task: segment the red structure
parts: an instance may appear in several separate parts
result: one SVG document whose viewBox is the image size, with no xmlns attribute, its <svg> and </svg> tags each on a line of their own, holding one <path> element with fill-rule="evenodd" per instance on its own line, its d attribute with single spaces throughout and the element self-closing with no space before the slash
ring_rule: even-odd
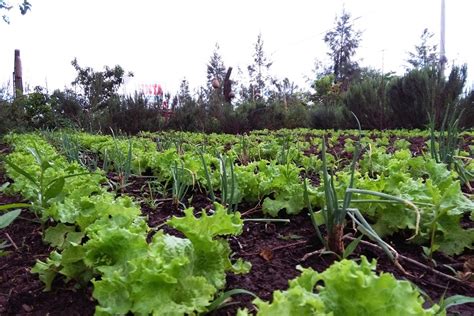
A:
<svg viewBox="0 0 474 316">
<path fill-rule="evenodd" d="M 169 107 L 168 100 L 164 99 L 164 93 L 162 88 L 160 84 L 155 83 L 153 84 L 141 84 L 139 87 L 139 91 L 143 93 L 148 100 L 153 104 L 160 104 L 160 109 L 159 109 L 161 116 L 168 120 L 172 116 L 173 112 Z"/>
</svg>

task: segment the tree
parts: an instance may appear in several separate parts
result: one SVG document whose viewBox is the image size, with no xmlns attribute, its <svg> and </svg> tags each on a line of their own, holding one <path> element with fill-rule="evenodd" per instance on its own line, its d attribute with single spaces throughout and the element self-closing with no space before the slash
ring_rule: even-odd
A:
<svg viewBox="0 0 474 316">
<path fill-rule="evenodd" d="M 219 51 L 221 49 L 220 48 L 217 42 L 209 62 L 207 66 L 207 77 L 208 85 L 212 85 L 214 79 L 217 79 L 221 85 L 226 73 L 226 69 L 223 61 Z"/>
<path fill-rule="evenodd" d="M 335 82 L 342 82 L 343 90 L 347 89 L 348 83 L 356 72 L 359 67 L 357 62 L 353 60 L 356 50 L 359 46 L 362 33 L 353 29 L 353 22 L 350 14 L 343 10 L 342 15 L 338 18 L 336 15 L 336 26 L 325 34 L 324 39 L 325 43 L 329 46 L 330 51 L 328 54 L 332 60 L 333 66 L 333 73 L 335 78 Z"/>
<path fill-rule="evenodd" d="M 474 90 L 472 90 L 460 100 L 460 105 L 461 107 L 464 111 L 460 124 L 463 128 L 474 128 Z"/>
<path fill-rule="evenodd" d="M 222 120 L 223 114 L 223 105 L 224 101 L 223 92 L 223 84 L 226 73 L 226 69 L 223 61 L 221 56 L 219 52 L 219 45 L 216 43 L 214 50 L 212 54 L 209 62 L 207 66 L 207 75 L 208 89 L 207 98 L 209 107 L 208 109 L 211 116 L 217 118 L 218 120 Z"/>
<path fill-rule="evenodd" d="M 193 98 L 192 98 L 189 86 L 189 82 L 185 77 L 180 84 L 179 90 L 177 95 L 178 97 L 178 103 L 180 107 L 182 107 L 188 104 L 193 102 Z"/>
<path fill-rule="evenodd" d="M 394 78 L 388 87 L 387 94 L 388 103 L 393 112 L 393 127 L 398 128 L 424 128 L 428 122 L 428 114 L 431 110 L 434 95 L 433 90 L 436 85 L 437 78 L 437 74 L 435 70 L 430 68 L 425 68 L 421 69 L 414 69 L 408 72 L 402 77 Z"/>
<path fill-rule="evenodd" d="M 112 96 L 116 94 L 119 88 L 124 82 L 124 76 L 133 77 L 133 73 L 128 71 L 127 75 L 121 66 L 117 65 L 113 68 L 105 67 L 104 71 L 95 71 L 90 67 L 81 68 L 78 63 L 76 57 L 71 63 L 77 72 L 77 77 L 72 83 L 73 86 L 80 86 L 83 91 L 83 94 L 87 102 L 84 106 L 87 109 L 93 112 L 104 108 L 107 102 Z"/>
<path fill-rule="evenodd" d="M 439 56 L 437 52 L 437 45 L 429 43 L 435 34 L 429 32 L 426 27 L 420 37 L 421 43 L 415 46 L 415 52 L 409 52 L 409 58 L 407 61 L 413 68 L 420 69 L 426 67 L 437 66 L 439 62 Z"/>
<path fill-rule="evenodd" d="M 282 80 L 277 80 L 275 79 L 271 81 L 276 89 L 277 90 L 272 93 L 272 98 L 276 101 L 281 102 L 283 105 L 285 110 L 288 110 L 288 105 L 292 99 L 297 97 L 296 95 L 298 88 L 298 87 L 295 83 L 290 81 L 287 77 Z"/>
<path fill-rule="evenodd" d="M 310 99 L 317 104 L 328 106 L 335 106 L 341 103 L 343 99 L 343 96 L 341 92 L 341 83 L 335 83 L 335 77 L 332 73 L 328 75 L 322 76 L 313 82 L 312 87 L 316 92 L 310 96 Z"/>
<path fill-rule="evenodd" d="M 183 79 L 176 97 L 172 103 L 173 114 L 167 126 L 173 129 L 191 131 L 204 131 L 207 118 L 204 108 L 201 106 L 202 102 L 202 94 L 199 90 L 197 101 L 190 93 L 189 82 L 185 79 Z"/>
<path fill-rule="evenodd" d="M 17 5 L 19 9 L 21 14 L 24 15 L 30 10 L 31 10 L 31 5 L 27 0 L 23 0 L 23 2 Z M 13 5 L 11 5 L 5 1 L 4 0 L 0 0 L 0 11 L 8 11 L 12 9 L 13 7 Z M 5 13 L 4 15 L 3 13 L 2 18 L 6 23 L 10 23 L 8 16 Z"/>
<path fill-rule="evenodd" d="M 266 90 L 267 84 L 270 81 L 269 70 L 272 64 L 272 63 L 266 56 L 264 52 L 263 46 L 264 42 L 263 42 L 261 33 L 260 33 L 255 44 L 255 51 L 253 55 L 253 63 L 248 66 L 248 70 L 250 79 L 250 91 L 253 98 L 264 96 L 268 94 Z"/>
</svg>

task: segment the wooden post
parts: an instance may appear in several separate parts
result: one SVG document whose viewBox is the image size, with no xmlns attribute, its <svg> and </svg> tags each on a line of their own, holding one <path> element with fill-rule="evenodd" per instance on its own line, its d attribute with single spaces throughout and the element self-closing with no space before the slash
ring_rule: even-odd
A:
<svg viewBox="0 0 474 316">
<path fill-rule="evenodd" d="M 20 54 L 20 50 L 16 49 L 14 53 L 14 69 L 13 76 L 14 86 L 13 84 L 14 91 L 13 91 L 16 98 L 22 95 L 23 95 L 23 87 L 22 68 Z"/>
<path fill-rule="evenodd" d="M 231 88 L 232 83 L 230 79 L 231 73 L 232 71 L 232 67 L 229 67 L 227 71 L 226 75 L 224 79 L 224 87 L 223 92 L 225 101 L 229 103 L 230 103 L 234 95 L 233 96 L 232 90 L 232 86 Z"/>
</svg>

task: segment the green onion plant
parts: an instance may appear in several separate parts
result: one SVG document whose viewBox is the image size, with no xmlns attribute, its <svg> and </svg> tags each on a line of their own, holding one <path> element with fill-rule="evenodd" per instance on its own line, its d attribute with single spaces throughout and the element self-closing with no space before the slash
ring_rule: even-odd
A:
<svg viewBox="0 0 474 316">
<path fill-rule="evenodd" d="M 462 158 L 458 156 L 460 141 L 460 131 L 459 123 L 464 111 L 456 104 L 449 104 L 444 115 L 439 131 L 436 131 L 436 122 L 434 113 L 429 114 L 430 144 L 430 152 L 433 159 L 438 163 L 445 163 L 448 169 L 456 171 L 462 183 L 466 185 L 469 189 L 471 191 L 470 181 L 474 179 L 474 175 L 465 168 Z"/>
<path fill-rule="evenodd" d="M 186 207 L 183 201 L 185 196 L 190 186 L 187 184 L 186 174 L 188 171 L 193 179 L 193 186 L 194 184 L 194 177 L 192 173 L 189 169 L 185 168 L 183 161 L 180 161 L 180 166 L 177 165 L 179 164 L 175 161 L 171 169 L 172 179 L 173 177 L 172 192 L 172 198 L 173 204 L 177 210 L 182 206 L 184 210 Z"/>
<path fill-rule="evenodd" d="M 28 147 L 27 149 L 35 159 L 37 164 L 40 166 L 40 172 L 39 177 L 29 173 L 8 159 L 4 159 L 5 163 L 18 173 L 26 178 L 33 186 L 37 199 L 33 204 L 33 211 L 42 210 L 48 207 L 48 201 L 56 197 L 62 193 L 65 184 L 65 180 L 68 178 L 89 174 L 88 172 L 63 176 L 57 177 L 53 179 L 46 179 L 46 171 L 53 166 L 52 162 L 48 159 L 44 158 L 39 151 L 35 148 Z"/>
<path fill-rule="evenodd" d="M 131 174 L 132 149 L 132 144 L 131 139 L 128 139 L 128 147 L 127 154 L 123 153 L 119 146 L 119 141 L 116 137 L 112 129 L 112 133 L 114 144 L 110 152 L 106 150 L 104 153 L 104 157 L 103 170 L 108 170 L 109 166 L 113 165 L 114 170 L 117 172 L 118 182 L 116 183 L 112 181 L 111 182 L 116 191 L 123 191 L 126 186 L 128 185 L 128 181 Z"/>
<path fill-rule="evenodd" d="M 235 211 L 237 207 L 238 200 L 237 183 L 234 171 L 233 161 L 225 156 L 220 154 L 218 155 L 220 170 L 220 176 L 221 204 L 227 207 L 228 211 L 231 212 Z"/>
<path fill-rule="evenodd" d="M 420 217 L 420 213 L 417 207 L 409 201 L 393 196 L 379 192 L 355 189 L 354 186 L 356 165 L 362 151 L 359 136 L 359 140 L 355 144 L 355 149 L 353 159 L 350 168 L 350 178 L 349 183 L 342 200 L 339 200 L 335 189 L 333 172 L 329 172 L 326 155 L 326 146 L 324 137 L 322 143 L 322 174 L 325 199 L 325 205 L 321 211 L 324 223 L 318 223 L 316 214 L 312 209 L 309 200 L 306 180 L 303 182 L 305 203 L 309 210 L 311 219 L 317 235 L 320 240 L 326 249 L 337 254 L 339 256 L 347 255 L 344 245 L 343 239 L 347 216 L 351 218 L 360 232 L 379 244 L 393 261 L 399 266 L 397 259 L 398 254 L 394 248 L 381 239 L 381 238 L 366 220 L 358 209 L 350 207 L 352 203 L 357 201 L 353 199 L 353 194 L 360 194 L 376 196 L 381 199 L 373 201 L 384 203 L 402 203 L 411 208 L 417 213 L 417 220 L 415 236 L 418 232 Z M 325 225 L 327 233 L 325 239 L 319 227 L 321 224 Z M 361 133 L 360 123 L 359 125 L 359 132 Z"/>
<path fill-rule="evenodd" d="M 207 186 L 207 191 L 210 196 L 212 202 L 214 203 L 216 200 L 215 194 L 214 193 L 212 184 L 210 176 L 210 172 L 204 156 L 204 153 L 202 149 L 198 149 L 198 153 L 200 157 L 203 168 L 205 175 L 206 182 Z"/>
</svg>

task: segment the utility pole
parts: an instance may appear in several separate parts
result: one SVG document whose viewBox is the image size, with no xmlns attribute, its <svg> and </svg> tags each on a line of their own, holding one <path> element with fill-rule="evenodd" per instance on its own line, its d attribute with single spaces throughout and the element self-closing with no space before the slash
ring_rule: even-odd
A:
<svg viewBox="0 0 474 316">
<path fill-rule="evenodd" d="M 440 65 L 440 69 L 441 75 L 444 75 L 445 65 L 447 61 L 445 50 L 445 0 L 441 0 L 441 21 L 440 42 L 440 62 L 439 60 Z"/>
<path fill-rule="evenodd" d="M 13 94 L 15 97 L 19 97 L 24 94 L 23 93 L 23 87 L 22 68 L 20 55 L 20 51 L 21 50 L 17 49 L 14 52 L 14 60 L 13 85 L 13 89 L 14 89 Z"/>
</svg>

